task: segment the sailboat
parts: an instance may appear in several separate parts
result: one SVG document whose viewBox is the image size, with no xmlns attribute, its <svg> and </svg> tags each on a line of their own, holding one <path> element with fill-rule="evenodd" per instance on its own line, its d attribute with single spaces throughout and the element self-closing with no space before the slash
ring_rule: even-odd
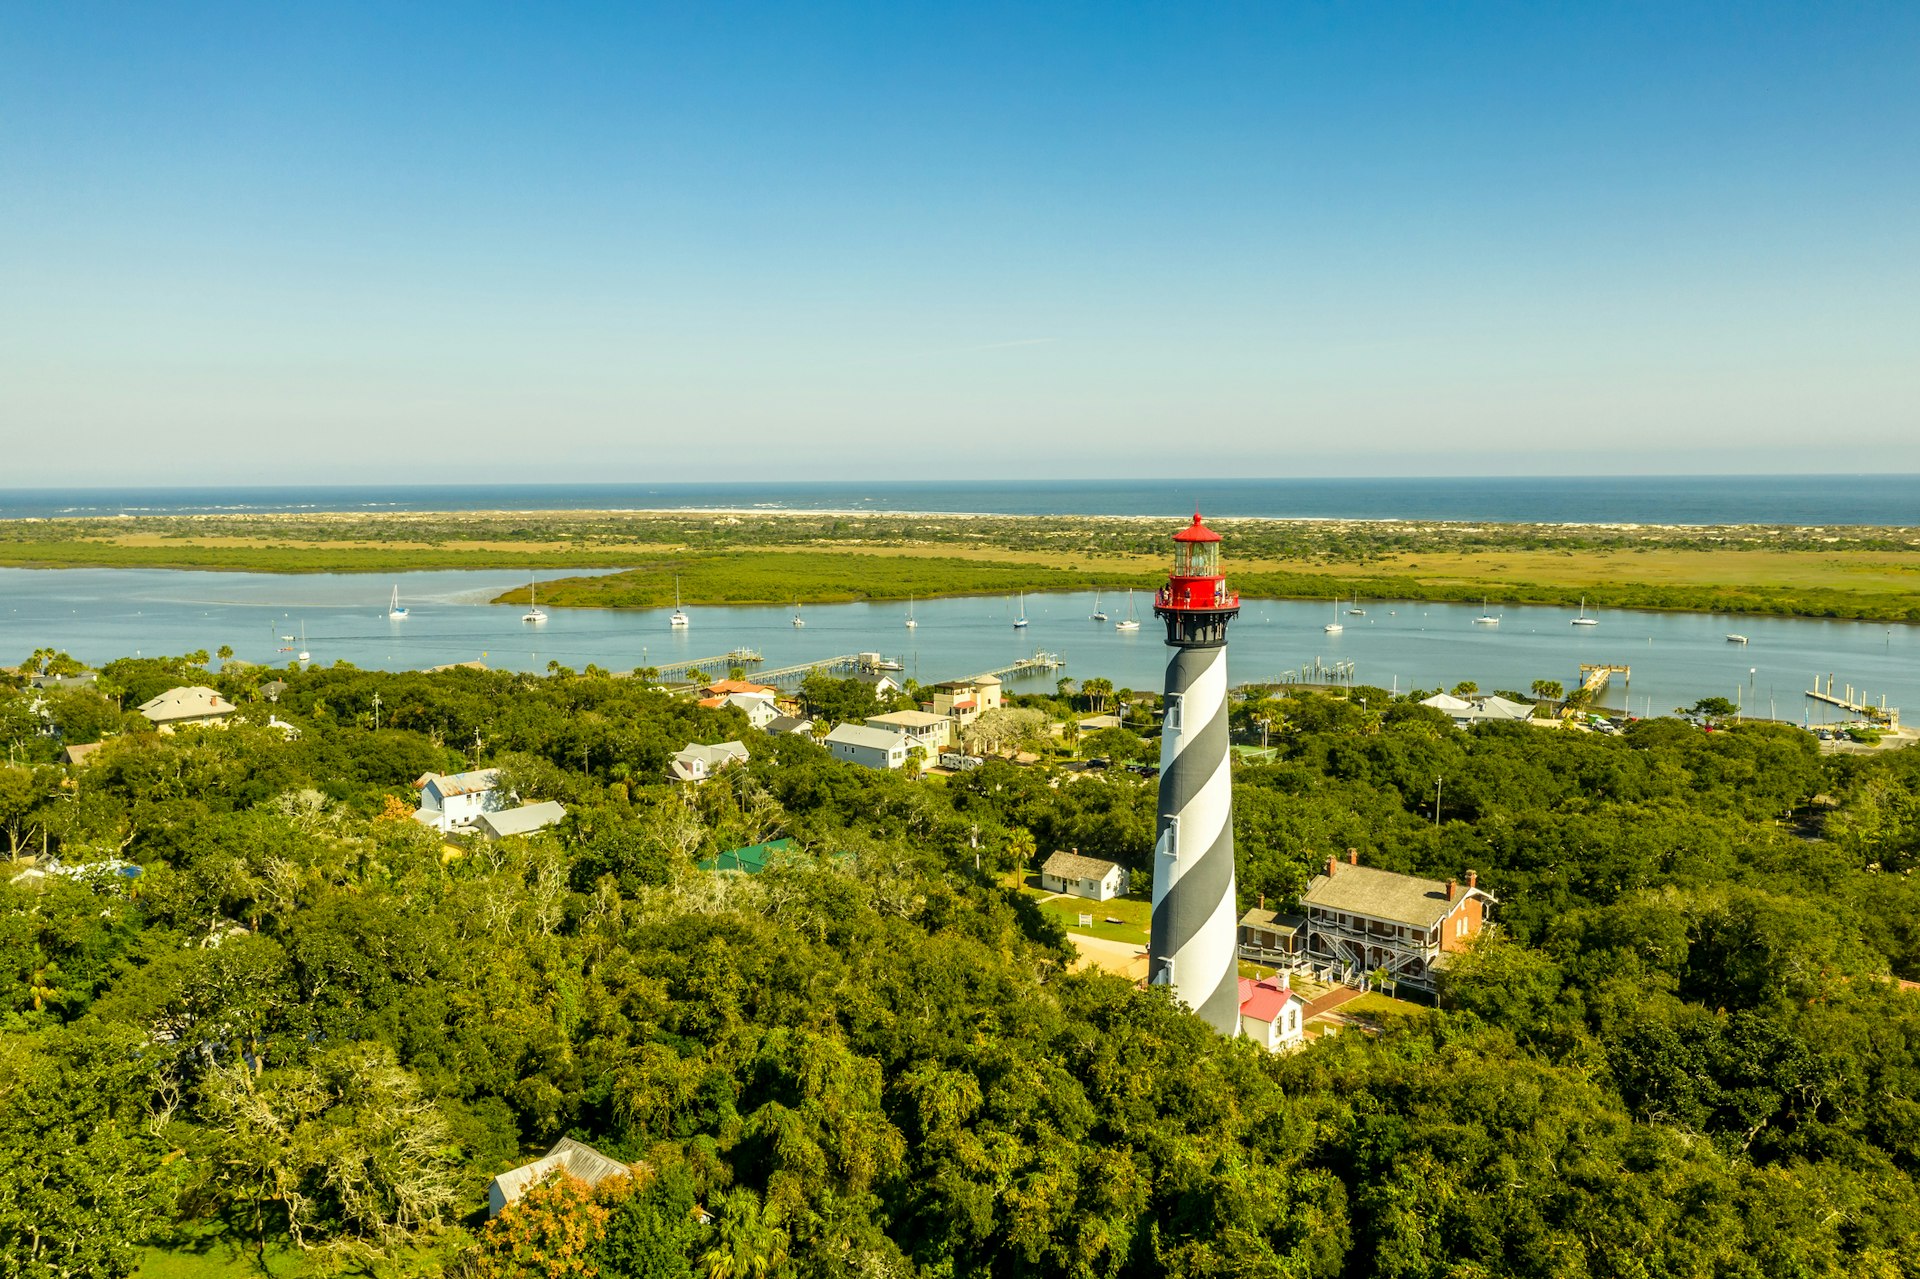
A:
<svg viewBox="0 0 1920 1279">
<path fill-rule="evenodd" d="M 1108 616 L 1101 607 L 1099 594 L 1097 590 L 1094 610 L 1091 616 L 1091 620 L 1098 622 L 1104 622 L 1108 620 Z"/>
<path fill-rule="evenodd" d="M 529 599 L 529 610 L 523 615 L 522 622 L 538 624 L 548 621 L 548 615 L 537 607 L 536 592 L 536 580 L 530 576 Z"/>
<path fill-rule="evenodd" d="M 792 626 L 796 628 L 802 628 L 807 624 L 801 614 L 800 600 L 796 599 L 795 612 L 791 620 Z"/>
<path fill-rule="evenodd" d="M 304 632 L 304 621 L 299 626 L 300 636 L 300 648 L 296 655 L 297 660 L 303 664 L 310 661 L 310 654 L 307 648 Z"/>
<path fill-rule="evenodd" d="M 1116 623 L 1116 630 L 1120 632 L 1133 632 L 1139 630 L 1140 624 L 1135 614 L 1133 591 L 1130 587 L 1128 595 L 1129 602 L 1128 611 L 1128 617 Z"/>
<path fill-rule="evenodd" d="M 1018 629 L 1025 629 L 1029 623 L 1024 611 L 1024 591 L 1019 594 L 1019 613 L 1013 621 L 1013 628 Z"/>
<path fill-rule="evenodd" d="M 690 625 L 690 620 L 681 607 L 680 580 L 676 575 L 676 607 L 669 620 L 670 627 L 674 629 L 686 628 Z"/>
<path fill-rule="evenodd" d="M 914 615 L 913 608 L 913 596 L 910 595 L 908 607 L 904 623 L 905 627 L 909 629 L 917 628 L 918 623 Z"/>
<path fill-rule="evenodd" d="M 1586 617 L 1584 610 L 1584 595 L 1580 602 L 1580 611 L 1578 616 L 1570 621 L 1570 625 L 1579 626 L 1598 626 L 1598 619 Z"/>
<path fill-rule="evenodd" d="M 1486 597 L 1483 597 L 1483 614 L 1474 620 L 1476 625 L 1489 626 L 1498 626 L 1501 620 L 1499 616 L 1491 614 Z"/>
<path fill-rule="evenodd" d="M 1366 611 L 1358 605 L 1357 595 L 1353 599 L 1352 604 L 1347 610 L 1348 615 L 1355 616 L 1367 616 Z"/>
<path fill-rule="evenodd" d="M 1333 602 L 1333 618 L 1323 626 L 1323 631 L 1328 634 L 1338 634 L 1344 631 L 1344 625 L 1339 619 L 1339 605 L 1336 596 Z"/>
<path fill-rule="evenodd" d="M 398 588 L 396 583 L 393 589 L 388 612 L 388 618 L 395 620 L 402 620 L 409 616 L 409 610 L 399 602 Z"/>
</svg>

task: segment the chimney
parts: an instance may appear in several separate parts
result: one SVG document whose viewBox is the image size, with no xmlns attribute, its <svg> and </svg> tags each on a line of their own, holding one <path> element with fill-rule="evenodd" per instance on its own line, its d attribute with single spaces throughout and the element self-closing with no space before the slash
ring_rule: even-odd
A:
<svg viewBox="0 0 1920 1279">
<path fill-rule="evenodd" d="M 1450 879 L 1447 882 L 1446 892 L 1447 900 L 1452 901 L 1458 896 L 1458 884 L 1456 880 Z"/>
<path fill-rule="evenodd" d="M 1264 893 L 1259 895 L 1259 909 L 1264 910 L 1264 904 L 1265 900 Z"/>
<path fill-rule="evenodd" d="M 1357 849 L 1350 847 L 1347 851 L 1348 864 L 1357 866 L 1358 858 L 1358 854 Z"/>
<path fill-rule="evenodd" d="M 1326 875 L 1330 878 L 1334 876 L 1338 868 L 1339 863 L 1337 857 L 1329 856 L 1326 866 Z"/>
<path fill-rule="evenodd" d="M 1467 886 L 1470 890 L 1477 888 L 1477 871 L 1470 869 L 1466 872 L 1466 880 Z"/>
</svg>

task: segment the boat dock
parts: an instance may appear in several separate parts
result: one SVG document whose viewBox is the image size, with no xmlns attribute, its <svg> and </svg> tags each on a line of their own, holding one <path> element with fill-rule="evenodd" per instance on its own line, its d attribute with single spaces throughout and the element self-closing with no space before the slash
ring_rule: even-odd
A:
<svg viewBox="0 0 1920 1279">
<path fill-rule="evenodd" d="M 1014 676 L 1050 672 L 1064 667 L 1066 663 L 1061 655 L 1037 650 L 1031 657 L 1021 659 L 1002 667 L 977 673 L 995 677 Z"/>
<path fill-rule="evenodd" d="M 1860 716 L 1872 723 L 1895 729 L 1899 727 L 1899 708 L 1886 706 L 1885 694 L 1881 696 L 1879 706 L 1874 706 L 1866 701 L 1866 694 L 1850 685 L 1844 685 L 1842 694 L 1833 693 L 1834 675 L 1830 674 L 1825 679 L 1824 690 L 1820 678 L 1816 676 L 1813 687 L 1805 694 L 1808 698 L 1839 708 Z"/>
<path fill-rule="evenodd" d="M 1613 664 L 1592 664 L 1582 663 L 1579 668 L 1581 679 L 1579 691 L 1585 694 L 1589 703 L 1595 702 L 1614 674 L 1620 674 L 1630 689 L 1631 673 L 1630 666 Z"/>
<path fill-rule="evenodd" d="M 801 679 L 815 671 L 838 672 L 860 671 L 865 665 L 864 661 L 870 654 L 850 653 L 819 659 L 812 661 L 756 672 L 756 679 L 762 682 L 777 683 Z"/>
<path fill-rule="evenodd" d="M 682 674 L 693 669 L 699 669 L 710 673 L 717 670 L 723 674 L 731 666 L 748 666 L 757 664 L 765 660 L 760 652 L 749 648 L 737 648 L 723 655 L 696 658 L 670 663 L 661 663 L 654 666 L 659 678 L 664 679 L 674 674 Z"/>
</svg>

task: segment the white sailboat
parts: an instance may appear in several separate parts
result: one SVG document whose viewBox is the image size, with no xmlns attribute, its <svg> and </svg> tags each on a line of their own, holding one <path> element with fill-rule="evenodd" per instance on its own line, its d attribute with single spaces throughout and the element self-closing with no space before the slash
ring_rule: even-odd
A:
<svg viewBox="0 0 1920 1279">
<path fill-rule="evenodd" d="M 388 614 L 389 619 L 402 620 L 409 616 L 409 610 L 400 604 L 397 583 L 393 588 Z"/>
<path fill-rule="evenodd" d="M 1579 626 L 1598 626 L 1598 618 L 1588 618 L 1584 611 L 1584 595 L 1580 602 L 1580 611 L 1578 616 L 1570 621 L 1570 625 Z"/>
<path fill-rule="evenodd" d="M 1489 626 L 1498 626 L 1501 620 L 1499 616 L 1491 614 L 1486 597 L 1483 597 L 1483 614 L 1474 620 L 1476 625 Z"/>
<path fill-rule="evenodd" d="M 669 620 L 670 627 L 674 629 L 687 628 L 690 624 L 690 619 L 681 607 L 680 580 L 676 575 L 676 603 L 675 610 Z"/>
<path fill-rule="evenodd" d="M 1019 594 L 1019 613 L 1013 621 L 1013 628 L 1018 629 L 1023 629 L 1030 625 L 1024 611 L 1024 591 Z"/>
<path fill-rule="evenodd" d="M 1348 615 L 1355 616 L 1367 616 L 1366 611 L 1358 605 L 1357 594 L 1353 600 L 1351 605 L 1347 610 Z"/>
<path fill-rule="evenodd" d="M 800 601 L 796 598 L 795 612 L 791 620 L 792 626 L 796 628 L 802 628 L 807 624 L 801 614 L 801 608 Z"/>
<path fill-rule="evenodd" d="M 304 664 L 310 661 L 310 654 L 307 648 L 304 632 L 304 621 L 299 626 L 300 636 L 300 648 L 296 655 L 298 661 Z"/>
<path fill-rule="evenodd" d="M 1091 616 L 1091 620 L 1098 622 L 1104 622 L 1108 620 L 1108 616 L 1101 607 L 1099 593 L 1097 590 L 1094 610 Z"/>
<path fill-rule="evenodd" d="M 1338 634 L 1344 631 L 1344 625 L 1339 619 L 1339 604 L 1336 596 L 1333 602 L 1333 618 L 1323 626 L 1323 631 L 1328 634 Z"/>
<path fill-rule="evenodd" d="M 908 607 L 904 623 L 905 627 L 909 629 L 917 628 L 918 624 L 917 620 L 914 615 L 913 606 L 914 602 L 911 594 Z"/>
<path fill-rule="evenodd" d="M 537 583 L 535 578 L 530 575 L 529 600 L 529 610 L 521 617 L 524 623 L 540 624 L 548 621 L 548 615 L 537 607 L 536 592 Z"/>
<path fill-rule="evenodd" d="M 1128 611 L 1128 617 L 1116 623 L 1116 630 L 1120 632 L 1131 632 L 1139 630 L 1140 624 L 1135 614 L 1133 591 L 1130 587 L 1128 595 L 1129 602 Z"/>
</svg>

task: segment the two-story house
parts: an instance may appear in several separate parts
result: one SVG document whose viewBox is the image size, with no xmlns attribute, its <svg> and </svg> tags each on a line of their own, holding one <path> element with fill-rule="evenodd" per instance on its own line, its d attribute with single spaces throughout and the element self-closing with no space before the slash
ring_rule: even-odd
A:
<svg viewBox="0 0 1920 1279">
<path fill-rule="evenodd" d="M 506 806 L 503 797 L 497 793 L 499 770 L 490 768 L 454 774 L 426 773 L 416 780 L 415 786 L 420 791 L 419 806 L 414 815 L 415 820 L 443 833 L 470 828 L 483 813 L 498 811 Z"/>
<path fill-rule="evenodd" d="M 1394 980 L 1430 987 L 1435 969 L 1444 967 L 1450 955 L 1463 950 L 1486 927 L 1495 898 L 1477 886 L 1477 871 L 1467 870 L 1465 880 L 1432 880 L 1358 865 L 1357 852 L 1349 849 L 1346 861 L 1330 857 L 1323 874 L 1312 879 L 1300 902 L 1305 921 L 1305 956 L 1312 962 L 1355 974 L 1384 970 Z"/>
<path fill-rule="evenodd" d="M 865 717 L 866 726 L 905 735 L 909 749 L 918 745 L 925 753 L 925 762 L 930 765 L 937 761 L 940 753 L 952 744 L 952 721 L 947 717 L 924 711 L 900 711 Z"/>
</svg>

